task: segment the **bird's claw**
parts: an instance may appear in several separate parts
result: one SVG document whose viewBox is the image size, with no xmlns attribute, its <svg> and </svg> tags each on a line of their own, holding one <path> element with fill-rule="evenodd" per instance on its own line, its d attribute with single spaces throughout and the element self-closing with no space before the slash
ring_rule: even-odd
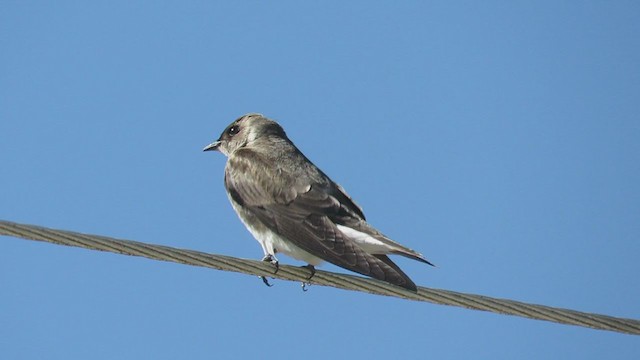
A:
<svg viewBox="0 0 640 360">
<path fill-rule="evenodd" d="M 272 284 L 270 284 L 267 278 L 263 276 L 260 276 L 260 278 L 266 286 L 271 287 L 274 285 Z"/>
<path fill-rule="evenodd" d="M 262 261 L 272 263 L 275 267 L 274 275 L 278 272 L 279 268 L 279 263 L 277 259 L 273 255 L 269 254 L 266 254 L 262 259 Z M 261 279 L 266 286 L 271 287 L 274 285 L 270 284 L 268 280 L 265 276 L 260 276 Z"/>
<path fill-rule="evenodd" d="M 316 272 L 315 267 L 313 265 L 309 264 L 308 265 L 302 266 L 300 267 L 308 269 L 310 271 L 310 275 L 307 279 L 307 280 L 311 280 L 315 274 Z"/>
<path fill-rule="evenodd" d="M 316 271 L 314 266 L 310 264 L 306 265 L 301 267 L 304 268 L 306 268 L 310 270 L 310 275 L 307 279 L 307 280 L 311 280 L 311 278 L 315 275 Z M 307 292 L 305 291 L 309 291 L 308 290 L 307 286 L 311 286 L 311 283 L 307 282 L 303 282 L 301 283 L 302 291 Z"/>
</svg>

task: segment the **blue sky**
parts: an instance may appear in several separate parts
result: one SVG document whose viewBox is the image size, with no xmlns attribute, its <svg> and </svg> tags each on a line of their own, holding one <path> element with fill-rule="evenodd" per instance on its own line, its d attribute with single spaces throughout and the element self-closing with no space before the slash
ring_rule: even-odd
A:
<svg viewBox="0 0 640 360">
<path fill-rule="evenodd" d="M 263 256 L 259 246 L 241 224 L 227 201 L 222 181 L 225 158 L 220 154 L 200 152 L 233 120 L 246 112 L 260 112 L 279 121 L 299 148 L 357 200 L 371 223 L 394 239 L 425 254 L 438 268 L 401 258 L 395 260 L 419 285 L 640 319 L 640 241 L 640 22 L 640 6 L 634 1 L 602 2 L 275 2 L 253 1 L 215 2 L 4 2 L 0 3 L 0 219 L 255 259 Z M 297 283 L 278 281 L 268 289 L 256 277 L 3 237 L 0 241 L 0 354 L 6 359 L 273 358 L 491 358 L 500 359 L 581 358 L 632 358 L 640 355 L 638 337 L 314 286 L 304 294 Z M 283 263 L 302 265 L 292 259 L 280 258 Z"/>
</svg>

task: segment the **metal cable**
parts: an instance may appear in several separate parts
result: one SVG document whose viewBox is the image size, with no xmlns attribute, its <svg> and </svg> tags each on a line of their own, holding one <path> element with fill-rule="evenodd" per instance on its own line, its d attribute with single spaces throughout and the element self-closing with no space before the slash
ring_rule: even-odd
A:
<svg viewBox="0 0 640 360">
<path fill-rule="evenodd" d="M 280 265 L 278 272 L 274 274 L 274 267 L 269 263 L 170 247 L 60 230 L 56 230 L 32 225 L 21 224 L 0 220 L 0 234 L 26 239 L 35 240 L 135 256 L 140 256 L 152 259 L 179 263 L 253 275 L 264 276 L 299 282 L 310 282 L 314 284 L 381 295 L 454 306 L 486 311 L 591 328 L 640 335 L 640 320 L 620 318 L 559 308 L 524 303 L 516 301 L 438 289 L 419 287 L 417 293 L 377 280 L 350 275 L 334 273 L 318 270 L 311 280 L 307 280 L 309 273 L 308 269 L 292 266 Z"/>
</svg>

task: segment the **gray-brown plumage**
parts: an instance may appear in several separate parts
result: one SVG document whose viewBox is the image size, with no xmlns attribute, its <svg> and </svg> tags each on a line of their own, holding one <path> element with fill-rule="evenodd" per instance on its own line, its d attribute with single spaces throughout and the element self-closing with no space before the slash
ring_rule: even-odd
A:
<svg viewBox="0 0 640 360">
<path fill-rule="evenodd" d="M 339 185 L 335 183 L 303 155 L 287 137 L 281 126 L 259 114 L 247 114 L 234 121 L 224 131 L 218 140 L 205 147 L 204 151 L 217 150 L 229 157 L 225 169 L 225 185 L 231 203 L 242 221 L 262 246 L 265 256 L 263 260 L 273 261 L 277 266 L 276 253 L 283 253 L 314 266 L 326 261 L 349 270 L 416 291 L 416 284 L 385 255 L 390 254 L 399 254 L 431 265 L 422 255 L 391 240 L 368 224 L 362 211 Z"/>
</svg>

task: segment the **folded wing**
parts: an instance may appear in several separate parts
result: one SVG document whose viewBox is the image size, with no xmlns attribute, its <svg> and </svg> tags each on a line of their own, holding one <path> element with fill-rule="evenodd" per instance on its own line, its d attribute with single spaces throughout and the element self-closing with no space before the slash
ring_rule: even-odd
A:
<svg viewBox="0 0 640 360">
<path fill-rule="evenodd" d="M 295 185 L 278 188 L 278 182 L 270 181 L 275 176 L 289 176 L 266 166 L 258 154 L 250 151 L 238 151 L 229 161 L 225 171 L 225 184 L 232 197 L 258 218 L 270 229 L 305 251 L 333 264 L 352 271 L 416 291 L 416 286 L 405 273 L 384 254 L 370 254 L 361 249 L 356 243 L 338 229 L 334 221 L 341 219 L 357 221 L 363 221 L 364 217 L 360 208 L 337 186 L 322 174 L 324 181 L 312 181 L 299 177 L 290 179 L 289 184 Z"/>
</svg>

